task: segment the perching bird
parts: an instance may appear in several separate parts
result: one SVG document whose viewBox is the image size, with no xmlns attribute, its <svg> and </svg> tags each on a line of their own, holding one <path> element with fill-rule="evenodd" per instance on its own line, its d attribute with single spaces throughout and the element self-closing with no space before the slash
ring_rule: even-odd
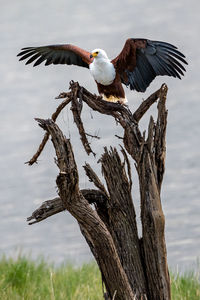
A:
<svg viewBox="0 0 200 300">
<path fill-rule="evenodd" d="M 129 86 L 131 90 L 135 90 L 139 92 L 144 92 L 157 75 L 166 75 L 181 78 L 181 75 L 184 75 L 185 68 L 181 63 L 187 64 L 185 57 L 175 46 L 165 42 L 157 41 L 153 41 L 146 39 L 139 39 L 130 38 L 126 42 L 120 54 L 112 60 L 109 59 L 105 51 L 101 49 L 96 49 L 91 52 L 86 51 L 76 46 L 70 44 L 52 45 L 47 46 L 22 48 L 22 50 L 17 56 L 21 56 L 20 60 L 28 59 L 26 64 L 29 64 L 35 61 L 33 66 L 37 66 L 44 61 L 46 61 L 45 65 L 56 64 L 62 64 L 82 66 L 82 67 L 89 68 L 92 75 L 96 82 L 99 93 L 103 98 L 105 100 L 112 102 L 119 102 L 123 104 L 127 102 L 122 84 Z"/>
</svg>

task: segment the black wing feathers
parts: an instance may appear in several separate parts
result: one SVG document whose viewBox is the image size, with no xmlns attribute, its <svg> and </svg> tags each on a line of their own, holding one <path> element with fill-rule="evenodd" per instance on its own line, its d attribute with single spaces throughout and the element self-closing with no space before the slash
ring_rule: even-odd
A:
<svg viewBox="0 0 200 300">
<path fill-rule="evenodd" d="M 130 89 L 135 90 L 143 93 L 152 81 L 157 75 L 166 75 L 176 77 L 181 79 L 181 75 L 184 75 L 183 71 L 186 71 L 184 67 L 181 63 L 188 64 L 185 60 L 185 56 L 181 52 L 177 50 L 177 47 L 168 43 L 158 41 L 154 41 L 146 40 L 146 47 L 141 48 L 139 47 L 136 48 L 136 65 L 133 71 L 124 70 L 128 77 L 128 82 L 124 82 L 127 86 L 129 85 Z"/>
<path fill-rule="evenodd" d="M 75 65 L 84 67 L 89 68 L 89 60 L 88 62 L 89 57 L 89 53 L 75 46 L 67 44 L 68 45 L 52 45 L 41 47 L 32 47 L 22 48 L 22 51 L 17 55 L 20 56 L 20 60 L 24 60 L 28 58 L 29 58 L 25 64 L 29 64 L 35 61 L 34 65 L 32 66 L 36 66 L 40 64 L 44 61 L 46 66 L 52 64 L 60 64 Z"/>
</svg>

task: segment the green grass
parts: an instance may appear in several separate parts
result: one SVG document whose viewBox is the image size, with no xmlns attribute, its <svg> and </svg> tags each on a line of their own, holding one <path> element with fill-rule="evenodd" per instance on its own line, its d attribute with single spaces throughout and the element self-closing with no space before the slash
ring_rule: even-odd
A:
<svg viewBox="0 0 200 300">
<path fill-rule="evenodd" d="M 0 259 L 0 299 L 3 300 L 80 300 L 102 300 L 102 289 L 100 275 L 97 267 L 95 263 L 85 264 L 78 268 L 76 268 L 71 265 L 64 265 L 57 268 L 41 259 L 36 262 L 28 258 L 21 256 L 16 260 L 4 258 Z M 188 273 L 184 275 L 175 275 L 171 274 L 172 288 L 172 300 L 200 300 L 200 285 L 197 276 L 192 273 Z"/>
<path fill-rule="evenodd" d="M 172 299 L 175 300 L 200 300 L 200 273 L 188 272 L 182 275 L 176 274 L 171 274 L 171 283 Z"/>
<path fill-rule="evenodd" d="M 76 268 L 71 265 L 65 265 L 56 268 L 41 259 L 37 263 L 25 257 L 19 257 L 17 260 L 1 258 L 0 262 L 0 299 L 3 300 L 67 300 L 97 300 L 102 299 L 102 290 L 100 282 L 100 276 L 98 269 L 94 263 L 86 264 L 82 265 L 80 268 Z"/>
</svg>

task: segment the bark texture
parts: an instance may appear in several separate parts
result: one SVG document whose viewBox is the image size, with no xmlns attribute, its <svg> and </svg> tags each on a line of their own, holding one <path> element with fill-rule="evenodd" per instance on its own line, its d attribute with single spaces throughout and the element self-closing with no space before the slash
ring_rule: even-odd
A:
<svg viewBox="0 0 200 300">
<path fill-rule="evenodd" d="M 46 131 L 45 137 L 36 153 L 28 164 L 32 164 L 36 162 L 49 136 L 51 136 L 52 142 L 56 152 L 59 174 L 56 181 L 58 188 L 59 197 L 46 201 L 28 218 L 29 224 L 34 224 L 66 209 L 75 217 L 86 240 L 98 264 L 106 290 L 104 294 L 104 299 L 127 300 L 132 299 L 171 300 L 170 289 L 170 280 L 168 270 L 164 230 L 165 222 L 160 196 L 161 187 L 164 173 L 166 148 L 165 142 L 167 119 L 166 102 L 167 88 L 165 84 L 141 104 L 133 114 L 128 107 L 120 104 L 107 102 L 89 92 L 77 83 L 72 82 L 70 86 L 71 92 L 62 94 L 57 98 L 66 98 L 58 108 L 56 118 L 46 120 L 36 119 L 41 127 Z M 78 171 L 70 140 L 65 138 L 55 121 L 59 113 L 67 104 L 71 103 L 74 120 L 79 132 L 83 146 L 87 154 L 94 153 L 88 141 L 81 116 L 83 101 L 92 109 L 104 114 L 112 116 L 124 128 L 123 145 L 121 149 L 121 155 L 115 148 L 105 149 L 99 161 L 106 184 L 106 187 L 88 163 L 83 167 L 90 181 L 94 183 L 95 189 L 80 189 Z M 134 204 L 132 197 L 132 183 L 130 163 L 127 152 L 134 161 L 138 175 L 140 187 L 142 236 L 140 239 L 138 234 Z M 139 121 L 152 104 L 158 100 L 158 114 L 156 122 L 150 117 L 147 136 L 139 130 L 138 125 Z"/>
</svg>

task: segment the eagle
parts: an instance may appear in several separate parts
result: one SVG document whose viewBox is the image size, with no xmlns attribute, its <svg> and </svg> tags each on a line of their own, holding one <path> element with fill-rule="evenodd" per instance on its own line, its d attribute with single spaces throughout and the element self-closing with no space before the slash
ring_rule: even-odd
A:
<svg viewBox="0 0 200 300">
<path fill-rule="evenodd" d="M 183 64 L 187 64 L 184 54 L 178 51 L 177 47 L 169 43 L 160 41 L 156 41 L 140 38 L 130 38 L 127 39 L 123 48 L 119 55 L 113 59 L 109 59 L 105 51 L 101 49 L 95 49 L 90 52 L 71 44 L 60 44 L 44 46 L 22 48 L 20 53 L 16 56 L 20 57 L 19 61 L 28 59 L 25 64 L 29 64 L 34 62 L 33 66 L 37 66 L 45 61 L 45 65 L 55 64 L 63 64 L 80 66 L 89 69 L 97 85 L 98 91 L 104 100 L 112 102 L 117 102 L 123 104 L 127 102 L 123 86 L 124 85 L 132 90 L 136 90 L 138 92 L 145 92 L 147 88 L 157 75 L 165 75 L 180 78 L 184 75 L 185 69 Z"/>
</svg>

